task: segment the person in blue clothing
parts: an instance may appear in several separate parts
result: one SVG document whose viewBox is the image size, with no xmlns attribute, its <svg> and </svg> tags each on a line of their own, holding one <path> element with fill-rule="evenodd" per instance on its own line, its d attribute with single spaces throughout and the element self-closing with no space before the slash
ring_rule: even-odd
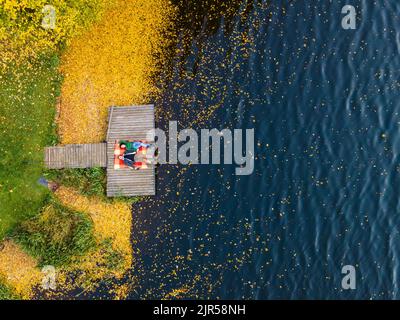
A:
<svg viewBox="0 0 400 320">
<path fill-rule="evenodd" d="M 127 152 L 123 154 L 125 155 L 120 156 L 120 159 L 124 161 L 125 165 L 130 166 L 128 167 L 133 167 L 135 162 L 135 159 L 136 151 L 132 152 Z"/>
</svg>

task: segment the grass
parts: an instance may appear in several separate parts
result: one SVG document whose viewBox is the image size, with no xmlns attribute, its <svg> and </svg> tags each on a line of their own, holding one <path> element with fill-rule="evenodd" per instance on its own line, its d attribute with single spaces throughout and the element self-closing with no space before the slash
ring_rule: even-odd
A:
<svg viewBox="0 0 400 320">
<path fill-rule="evenodd" d="M 39 260 L 41 265 L 50 265 L 59 266 L 68 265 L 73 259 L 84 255 L 91 249 L 95 248 L 95 239 L 93 233 L 93 225 L 92 221 L 88 219 L 86 215 L 77 212 L 64 207 L 53 200 L 43 210 L 38 216 L 23 222 L 16 228 L 13 237 L 15 241 L 19 244 L 31 255 Z"/>
<path fill-rule="evenodd" d="M 105 197 L 106 191 L 106 174 L 105 169 L 101 168 L 90 168 L 86 169 L 74 169 L 52 170 L 47 170 L 44 176 L 49 180 L 50 180 L 67 187 L 73 187 L 79 191 L 82 194 L 86 196 L 98 196 Z"/>
<path fill-rule="evenodd" d="M 0 204 L 0 239 L 2 239 L 20 222 L 35 215 L 45 203 L 49 193 L 47 189 L 41 186 L 37 182 L 43 171 L 43 146 L 56 143 L 56 137 L 54 123 L 54 118 L 56 99 L 59 94 L 61 80 L 57 69 L 59 61 L 56 56 L 40 58 L 34 65 L 28 65 L 15 68 L 8 68 L 7 73 L 0 75 Z"/>
<path fill-rule="evenodd" d="M 9 286 L 4 283 L 6 282 L 1 279 L 0 280 L 0 300 L 15 300 L 19 299 L 19 298 Z"/>
<path fill-rule="evenodd" d="M 123 255 L 118 251 L 113 248 L 112 243 L 112 239 L 105 239 L 100 245 L 101 248 L 105 255 L 105 266 L 107 269 L 114 270 L 120 270 L 123 266 L 122 261 L 123 263 Z"/>
<path fill-rule="evenodd" d="M 52 170 L 48 170 L 44 173 L 44 177 L 50 181 L 56 182 L 58 184 L 67 187 L 71 187 L 77 190 L 81 194 L 85 196 L 96 196 L 101 198 L 105 203 L 116 202 L 122 202 L 132 204 L 138 202 L 143 198 L 139 197 L 127 197 L 119 196 L 121 197 L 108 198 L 106 195 L 106 170 L 103 168 L 87 168 L 83 169 L 70 169 Z"/>
</svg>

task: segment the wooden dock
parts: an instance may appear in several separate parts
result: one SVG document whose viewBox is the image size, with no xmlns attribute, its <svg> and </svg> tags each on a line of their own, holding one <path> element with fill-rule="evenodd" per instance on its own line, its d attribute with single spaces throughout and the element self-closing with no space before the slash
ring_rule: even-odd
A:
<svg viewBox="0 0 400 320">
<path fill-rule="evenodd" d="M 146 169 L 137 170 L 133 170 L 129 168 L 115 170 L 113 165 L 114 157 L 114 146 L 116 141 L 125 139 L 130 140 L 145 140 L 150 143 L 154 142 L 154 138 L 148 136 L 149 131 L 155 128 L 154 115 L 154 105 L 144 105 L 146 106 L 124 107 L 111 107 L 109 110 L 109 120 L 107 138 L 107 197 L 124 196 L 155 195 L 155 171 L 153 166 Z"/>
<path fill-rule="evenodd" d="M 155 168 L 152 166 L 146 169 L 134 170 L 129 168 L 114 170 L 114 147 L 116 142 L 120 140 L 144 140 L 150 143 L 154 142 L 154 137 L 150 134 L 151 130 L 155 128 L 154 115 L 154 105 L 143 105 L 141 106 L 117 107 L 110 107 L 109 111 L 107 136 L 106 143 L 90 144 L 70 145 L 51 147 L 45 148 L 45 166 L 52 169 L 73 168 L 107 167 L 107 197 L 127 196 L 155 195 Z"/>
</svg>

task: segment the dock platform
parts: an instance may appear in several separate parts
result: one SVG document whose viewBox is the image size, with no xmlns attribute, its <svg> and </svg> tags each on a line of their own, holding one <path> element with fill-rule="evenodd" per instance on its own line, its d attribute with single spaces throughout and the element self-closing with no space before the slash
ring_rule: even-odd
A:
<svg viewBox="0 0 400 320">
<path fill-rule="evenodd" d="M 143 105 L 145 106 L 125 107 L 111 107 L 109 110 L 109 121 L 107 137 L 107 197 L 124 196 L 155 195 L 155 170 L 153 166 L 149 166 L 147 169 L 135 170 L 128 168 L 115 170 L 113 165 L 114 161 L 114 146 L 116 141 L 121 140 L 145 140 L 150 143 L 154 142 L 154 138 L 148 138 L 149 131 L 155 128 L 154 109 L 154 105 Z"/>
</svg>

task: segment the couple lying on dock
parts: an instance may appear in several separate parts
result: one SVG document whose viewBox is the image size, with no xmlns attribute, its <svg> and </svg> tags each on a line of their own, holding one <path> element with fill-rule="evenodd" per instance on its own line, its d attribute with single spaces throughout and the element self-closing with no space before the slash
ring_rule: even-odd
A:
<svg viewBox="0 0 400 320">
<path fill-rule="evenodd" d="M 151 164 L 155 164 L 156 160 L 156 145 L 147 143 L 144 141 L 120 141 L 116 143 L 115 152 L 115 158 L 114 165 L 115 169 L 120 169 L 126 167 L 131 168 L 136 170 L 145 169 Z"/>
</svg>

